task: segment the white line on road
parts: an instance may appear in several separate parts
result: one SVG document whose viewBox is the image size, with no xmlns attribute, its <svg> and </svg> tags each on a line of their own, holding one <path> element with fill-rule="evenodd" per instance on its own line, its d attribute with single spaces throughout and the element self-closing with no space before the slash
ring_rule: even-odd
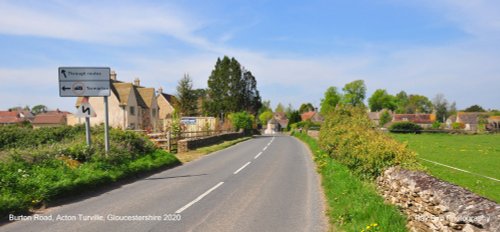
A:
<svg viewBox="0 0 500 232">
<path fill-rule="evenodd" d="M 195 199 L 186 205 L 175 212 L 176 214 L 180 214 L 181 213 L 188 208 L 194 204 L 202 199 L 211 192 L 218 188 L 219 187 L 223 184 L 225 183 L 223 182 L 221 182 L 219 183 L 201 195 L 199 196 Z"/>
<path fill-rule="evenodd" d="M 422 158 L 419 158 L 425 161 L 433 163 L 437 165 L 439 165 L 453 169 L 467 173 L 479 176 L 485 178 L 490 179 L 495 181 L 500 182 L 500 180 L 490 177 L 482 175 L 465 170 L 450 166 L 433 161 Z"/>
<path fill-rule="evenodd" d="M 256 159 L 261 155 L 262 155 L 262 152 L 260 152 L 253 158 Z"/>
<path fill-rule="evenodd" d="M 264 151 L 269 147 L 267 146 L 263 148 L 263 152 Z"/>
<path fill-rule="evenodd" d="M 251 163 L 250 161 L 248 162 L 240 168 L 234 172 L 234 176 L 235 175 L 238 173 Z"/>
</svg>

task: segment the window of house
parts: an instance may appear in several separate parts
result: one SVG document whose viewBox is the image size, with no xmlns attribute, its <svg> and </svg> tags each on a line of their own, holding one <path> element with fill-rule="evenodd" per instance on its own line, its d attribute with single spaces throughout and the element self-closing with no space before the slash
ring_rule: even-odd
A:
<svg viewBox="0 0 500 232">
<path fill-rule="evenodd" d="M 129 107 L 129 111 L 131 115 L 135 115 L 135 107 L 131 106 Z"/>
</svg>

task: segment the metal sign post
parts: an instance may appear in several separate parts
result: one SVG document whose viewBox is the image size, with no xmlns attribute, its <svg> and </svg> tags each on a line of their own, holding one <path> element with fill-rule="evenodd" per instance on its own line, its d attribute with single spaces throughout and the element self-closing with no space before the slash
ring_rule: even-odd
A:
<svg viewBox="0 0 500 232">
<path fill-rule="evenodd" d="M 104 100 L 105 116 L 105 122 L 104 127 L 105 135 L 104 140 L 105 138 L 105 149 L 106 155 L 108 154 L 109 150 L 109 121 L 108 104 L 108 96 L 104 96 Z"/>
</svg>

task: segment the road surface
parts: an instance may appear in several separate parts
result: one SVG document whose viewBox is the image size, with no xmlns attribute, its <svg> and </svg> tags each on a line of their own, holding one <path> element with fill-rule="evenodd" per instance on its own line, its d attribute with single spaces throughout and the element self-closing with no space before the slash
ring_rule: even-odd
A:
<svg viewBox="0 0 500 232">
<path fill-rule="evenodd" d="M 27 218 L 16 217 L 17 221 L 1 226 L 0 231 L 149 231 L 294 231 L 326 231 L 327 223 L 324 213 L 324 203 L 321 192 L 319 180 L 310 155 L 306 147 L 295 138 L 287 136 L 261 136 L 241 143 L 229 148 L 206 156 L 190 163 L 167 170 L 115 189 L 80 201 L 48 209 L 44 212 Z"/>
</svg>

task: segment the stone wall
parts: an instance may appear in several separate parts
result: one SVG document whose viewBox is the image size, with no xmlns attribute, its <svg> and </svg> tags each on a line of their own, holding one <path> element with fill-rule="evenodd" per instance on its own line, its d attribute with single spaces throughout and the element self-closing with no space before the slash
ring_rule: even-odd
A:
<svg viewBox="0 0 500 232">
<path fill-rule="evenodd" d="M 237 139 L 245 136 L 245 132 L 235 132 L 233 133 L 227 133 L 199 138 L 186 139 L 180 140 L 178 142 L 178 153 L 181 153 L 196 149 L 202 147 L 213 145 L 224 141 Z"/>
<path fill-rule="evenodd" d="M 410 171 L 394 167 L 387 170 L 377 179 L 377 183 L 379 190 L 385 199 L 392 204 L 399 206 L 402 211 L 408 216 L 408 227 L 413 231 L 500 231 L 500 205 L 490 200 L 476 195 L 465 189 L 437 179 L 422 172 Z"/>
</svg>

